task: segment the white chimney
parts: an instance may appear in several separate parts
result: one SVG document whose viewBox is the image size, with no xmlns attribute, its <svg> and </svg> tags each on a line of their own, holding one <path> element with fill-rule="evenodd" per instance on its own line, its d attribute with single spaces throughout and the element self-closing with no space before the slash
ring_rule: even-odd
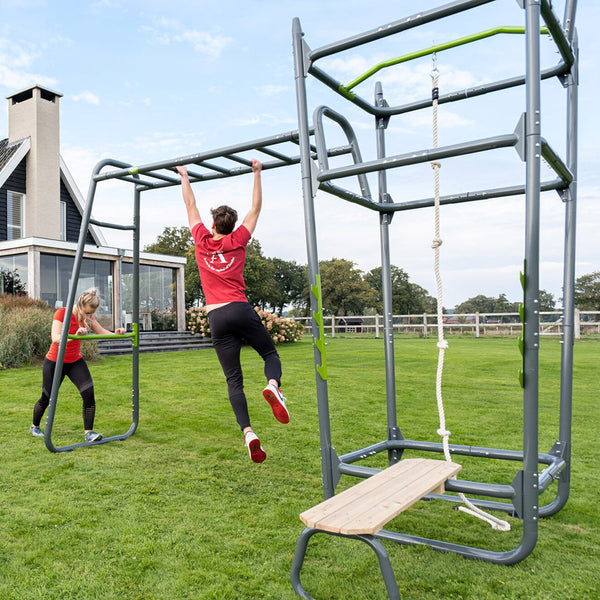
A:
<svg viewBox="0 0 600 600">
<path fill-rule="evenodd" d="M 61 94 L 36 85 L 16 93 L 7 97 L 9 104 L 9 143 L 29 136 L 31 146 L 26 159 L 26 176 L 25 229 L 23 233 L 24 237 L 41 237 L 60 240 L 60 150 L 59 127 L 59 100 Z"/>
</svg>

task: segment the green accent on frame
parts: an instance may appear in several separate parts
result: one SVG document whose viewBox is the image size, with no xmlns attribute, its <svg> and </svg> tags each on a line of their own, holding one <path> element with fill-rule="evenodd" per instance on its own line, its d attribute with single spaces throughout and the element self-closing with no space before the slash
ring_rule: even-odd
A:
<svg viewBox="0 0 600 600">
<path fill-rule="evenodd" d="M 316 369 L 322 379 L 325 381 L 327 380 L 327 372 L 324 337 L 324 322 L 322 302 L 322 295 L 320 275 L 317 273 L 315 277 L 315 284 L 311 286 L 311 291 L 316 299 L 318 307 L 318 312 L 313 312 L 313 318 L 318 325 L 319 333 L 319 337 L 314 340 L 314 344 L 319 351 L 321 359 L 321 364 L 316 364 Z"/>
<path fill-rule="evenodd" d="M 466 36 L 447 42 L 435 45 L 428 48 L 407 54 L 396 58 L 383 61 L 372 68 L 345 86 L 339 86 L 339 92 L 348 97 L 348 91 L 373 75 L 381 69 L 399 64 L 438 52 L 463 45 L 500 34 L 525 34 L 525 28 L 521 26 L 500 26 L 487 30 Z M 546 27 L 541 27 L 540 32 L 547 35 L 548 31 Z"/>
</svg>

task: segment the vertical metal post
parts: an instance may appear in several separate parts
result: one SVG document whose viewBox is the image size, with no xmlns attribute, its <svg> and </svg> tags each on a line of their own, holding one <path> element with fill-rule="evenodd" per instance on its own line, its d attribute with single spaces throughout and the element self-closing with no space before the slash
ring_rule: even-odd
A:
<svg viewBox="0 0 600 600">
<path fill-rule="evenodd" d="M 567 0 L 565 7 L 564 15 L 563 28 L 567 36 L 568 42 L 573 42 L 575 35 L 575 19 L 577 0 Z M 578 63 L 578 56 L 576 59 Z"/>
<path fill-rule="evenodd" d="M 523 476 L 522 487 L 523 547 L 533 549 L 537 541 L 538 517 L 538 462 L 539 392 L 539 263 L 540 195 L 541 132 L 540 89 L 540 0 L 527 0 L 525 6 L 526 34 L 526 205 L 525 236 L 524 369 L 523 424 Z"/>
<path fill-rule="evenodd" d="M 128 434 L 132 434 L 136 430 L 139 420 L 139 281 L 140 277 L 139 268 L 140 235 L 140 199 L 141 193 L 139 189 L 135 186 L 134 196 L 133 219 L 134 230 L 133 231 L 133 266 L 132 271 L 133 275 L 132 316 L 133 326 L 137 334 L 132 349 L 132 423 Z"/>
<path fill-rule="evenodd" d="M 74 307 L 87 233 L 91 219 L 91 215 L 97 182 L 97 177 L 102 168 L 108 164 L 114 164 L 122 167 L 131 166 L 109 160 L 99 162 L 94 168 L 91 178 L 86 205 L 82 217 L 77 250 L 74 262 L 65 314 L 65 324 L 62 328 L 55 371 L 47 414 L 44 435 L 45 446 L 52 452 L 64 452 L 73 450 L 78 447 L 91 445 L 104 444 L 114 440 L 124 440 L 135 432 L 139 419 L 139 382 L 137 320 L 139 316 L 139 243 L 140 239 L 139 230 L 140 217 L 139 204 L 139 193 L 136 188 L 134 206 L 134 227 L 111 224 L 103 225 L 123 229 L 134 229 L 134 319 L 134 335 L 129 337 L 133 337 L 133 409 L 132 424 L 126 433 L 105 438 L 96 442 L 84 442 L 61 446 L 55 446 L 52 440 L 52 431 L 61 379 L 68 336 L 70 317 Z"/>
<path fill-rule="evenodd" d="M 380 213 L 380 232 L 382 293 L 383 301 L 383 319 L 385 358 L 387 421 L 387 440 L 404 439 L 397 425 L 394 340 L 393 333 L 393 308 L 391 282 L 389 227 L 394 213 Z M 377 158 L 384 159 L 386 154 L 385 143 L 385 130 L 390 119 L 379 116 L 375 119 L 376 128 Z M 391 200 L 387 192 L 387 171 L 382 169 L 378 173 L 379 203 L 389 203 Z M 381 83 L 377 82 L 375 88 L 375 106 L 384 107 L 388 105 L 384 98 Z M 388 459 L 390 464 L 398 461 L 401 457 L 402 452 L 396 449 L 388 450 Z"/>
<path fill-rule="evenodd" d="M 293 44 L 295 79 L 299 132 L 299 141 L 306 241 L 307 245 L 308 266 L 312 319 L 312 328 L 320 436 L 323 490 L 325 499 L 333 496 L 337 481 L 333 471 L 333 449 L 331 443 L 331 438 L 324 339 L 324 328 L 314 208 L 313 198 L 316 193 L 311 175 L 310 138 L 307 104 L 306 83 L 308 57 L 299 20 L 297 17 L 293 21 Z"/>
<path fill-rule="evenodd" d="M 558 482 L 558 493 L 553 503 L 545 507 L 545 515 L 549 510 L 551 515 L 562 508 L 568 500 L 570 485 L 571 459 L 572 401 L 573 351 L 575 332 L 575 311 L 574 298 L 575 276 L 577 195 L 578 89 L 578 58 L 577 37 L 575 34 L 574 39 L 575 62 L 567 79 L 567 165 L 575 177 L 564 195 L 565 206 L 564 272 L 563 277 L 563 334 L 561 352 L 560 422 L 559 423 L 559 449 L 567 465 L 560 474 Z"/>
<path fill-rule="evenodd" d="M 54 376 L 46 418 L 44 433 L 44 439 L 47 449 L 53 452 L 63 451 L 55 446 L 52 441 L 52 431 L 56 409 L 57 399 L 61 381 L 71 316 L 73 310 L 85 244 L 93 203 L 96 187 L 96 183 L 92 177 L 88 191 L 87 201 L 81 222 L 78 244 L 70 282 L 70 286 L 58 351 Z"/>
</svg>

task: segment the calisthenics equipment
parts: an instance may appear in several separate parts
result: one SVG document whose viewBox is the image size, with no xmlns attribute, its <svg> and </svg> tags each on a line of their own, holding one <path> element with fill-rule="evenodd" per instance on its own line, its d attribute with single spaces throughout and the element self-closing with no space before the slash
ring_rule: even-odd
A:
<svg viewBox="0 0 600 600">
<path fill-rule="evenodd" d="M 442 94 L 436 99 L 439 104 L 461 101 L 524 85 L 525 107 L 512 133 L 386 157 L 385 133 L 391 118 L 432 106 L 431 98 L 391 107 L 384 97 L 381 82 L 376 82 L 373 103 L 356 93 L 353 87 L 381 69 L 444 49 L 441 45 L 382 63 L 346 86 L 317 64 L 319 60 L 487 4 L 494 0 L 459 0 L 315 49 L 309 47 L 298 19 L 293 22 L 293 43 L 309 277 L 324 500 L 315 512 L 327 515 L 333 529 L 308 510 L 300 516 L 307 526 L 299 537 L 291 569 L 292 586 L 301 597 L 310 599 L 299 578 L 309 539 L 318 532 L 354 537 L 369 544 L 376 552 L 390 598 L 400 598 L 387 553 L 380 540 L 419 545 L 499 564 L 512 564 L 527 558 L 537 543 L 539 518 L 553 515 L 565 506 L 570 491 L 572 377 L 573 371 L 577 140 L 577 38 L 574 23 L 577 0 L 567 0 L 562 25 L 547 0 L 521 1 L 526 26 L 521 30 L 525 37 L 525 72 L 503 80 Z M 335 488 L 343 475 L 379 479 L 382 474 L 406 460 L 402 455 L 407 451 L 443 453 L 445 444 L 406 439 L 397 423 L 397 414 L 390 264 L 390 227 L 395 214 L 435 205 L 434 197 L 394 202 L 387 189 L 387 170 L 512 147 L 525 164 L 525 181 L 507 187 L 467 191 L 437 198 L 440 206 L 512 196 L 525 196 L 525 239 L 522 317 L 522 339 L 523 449 L 515 450 L 448 444 L 451 455 L 510 461 L 523 464 L 510 483 L 502 484 L 448 479 L 444 493 L 429 494 L 411 469 L 407 469 L 414 483 L 394 499 L 381 499 L 376 485 L 373 492 L 358 483 L 355 495 L 365 507 L 381 511 L 384 520 L 368 531 L 339 527 L 345 509 L 329 514 L 336 501 Z M 332 444 L 322 304 L 314 203 L 317 191 L 325 192 L 373 211 L 379 219 L 382 275 L 387 419 L 387 438 L 338 457 Z M 538 450 L 539 409 L 539 281 L 540 195 L 555 190 L 565 205 L 565 225 L 563 287 L 564 321 L 561 369 L 559 432 L 556 441 L 546 453 Z M 517 546 L 509 550 L 495 551 L 386 530 L 381 527 L 397 513 L 388 507 L 413 491 L 424 498 L 458 502 L 457 494 L 469 494 L 477 507 L 504 512 L 522 521 L 522 537 Z M 309 75 L 375 119 L 377 159 L 363 161 L 351 124 L 342 114 L 324 105 L 314 109 L 312 120 L 318 160 L 312 160 L 307 85 Z M 566 156 L 565 160 L 541 135 L 541 81 L 556 79 L 566 90 Z M 353 163 L 332 168 L 326 155 L 325 118 L 339 126 L 352 148 Z M 556 46 L 560 60 L 556 66 L 541 69 L 540 35 L 547 32 Z M 379 453 L 387 453 L 388 468 L 382 470 L 357 464 Z M 555 497 L 540 507 L 540 495 L 558 481 Z M 377 173 L 378 197 L 374 199 L 365 176 L 369 173 Z M 554 173 L 556 178 L 542 181 L 540 165 L 543 159 Z M 489 37 L 476 34 L 460 39 L 460 45 Z M 358 178 L 357 188 L 343 187 L 339 180 Z"/>
<path fill-rule="evenodd" d="M 141 202 L 141 193 L 180 185 L 180 179 L 175 167 L 181 165 L 192 165 L 188 172 L 192 184 L 239 176 L 253 172 L 251 157 L 257 153 L 263 157 L 263 171 L 299 164 L 298 142 L 299 138 L 298 131 L 290 131 L 217 149 L 137 166 L 112 158 L 99 161 L 92 170 L 85 208 L 82 218 L 77 249 L 72 272 L 65 314 L 71 314 L 75 303 L 80 271 L 85 249 L 87 233 L 90 224 L 100 227 L 132 232 L 133 237 L 132 266 L 132 303 L 132 333 L 113 336 L 85 335 L 81 336 L 69 335 L 67 327 L 63 327 L 60 340 L 55 373 L 45 425 L 44 439 L 46 447 L 52 452 L 71 451 L 79 447 L 102 444 L 118 440 L 122 441 L 134 434 L 139 423 L 139 347 L 138 343 L 139 319 L 139 269 Z M 97 340 L 106 337 L 112 339 L 127 338 L 132 339 L 132 420 L 128 430 L 122 434 L 106 437 L 96 442 L 84 442 L 60 446 L 54 445 L 52 434 L 57 406 L 60 379 L 62 374 L 67 339 Z M 91 217 L 98 185 L 102 183 L 115 181 L 128 183 L 133 189 L 132 224 L 111 223 L 100 221 Z M 352 146 L 346 145 L 326 150 L 328 157 L 340 156 L 352 152 Z M 316 159 L 316 146 L 311 144 L 311 155 Z"/>
</svg>

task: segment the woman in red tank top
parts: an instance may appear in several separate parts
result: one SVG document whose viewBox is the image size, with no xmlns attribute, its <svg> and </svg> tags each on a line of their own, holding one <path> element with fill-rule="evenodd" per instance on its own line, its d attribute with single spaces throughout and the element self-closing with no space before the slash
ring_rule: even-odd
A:
<svg viewBox="0 0 600 600">
<path fill-rule="evenodd" d="M 93 381 L 87 365 L 81 354 L 81 340 L 69 340 L 66 347 L 60 384 L 67 375 L 78 389 L 82 397 L 85 440 L 89 442 L 102 440 L 102 434 L 93 431 L 93 427 L 95 415 L 95 401 Z M 49 350 L 44 359 L 43 371 L 42 393 L 33 410 L 33 421 L 29 431 L 33 436 L 40 437 L 44 435 L 40 427 L 41 420 L 45 411 L 49 404 L 62 328 L 65 320 L 65 308 L 56 310 L 52 324 L 51 335 L 52 342 Z M 79 297 L 73 309 L 69 323 L 69 334 L 84 335 L 90 332 L 106 335 L 112 333 L 101 326 L 93 316 L 100 304 L 96 289 L 92 288 L 82 293 Z M 124 329 L 118 328 L 114 333 L 119 334 L 125 333 Z"/>
</svg>

